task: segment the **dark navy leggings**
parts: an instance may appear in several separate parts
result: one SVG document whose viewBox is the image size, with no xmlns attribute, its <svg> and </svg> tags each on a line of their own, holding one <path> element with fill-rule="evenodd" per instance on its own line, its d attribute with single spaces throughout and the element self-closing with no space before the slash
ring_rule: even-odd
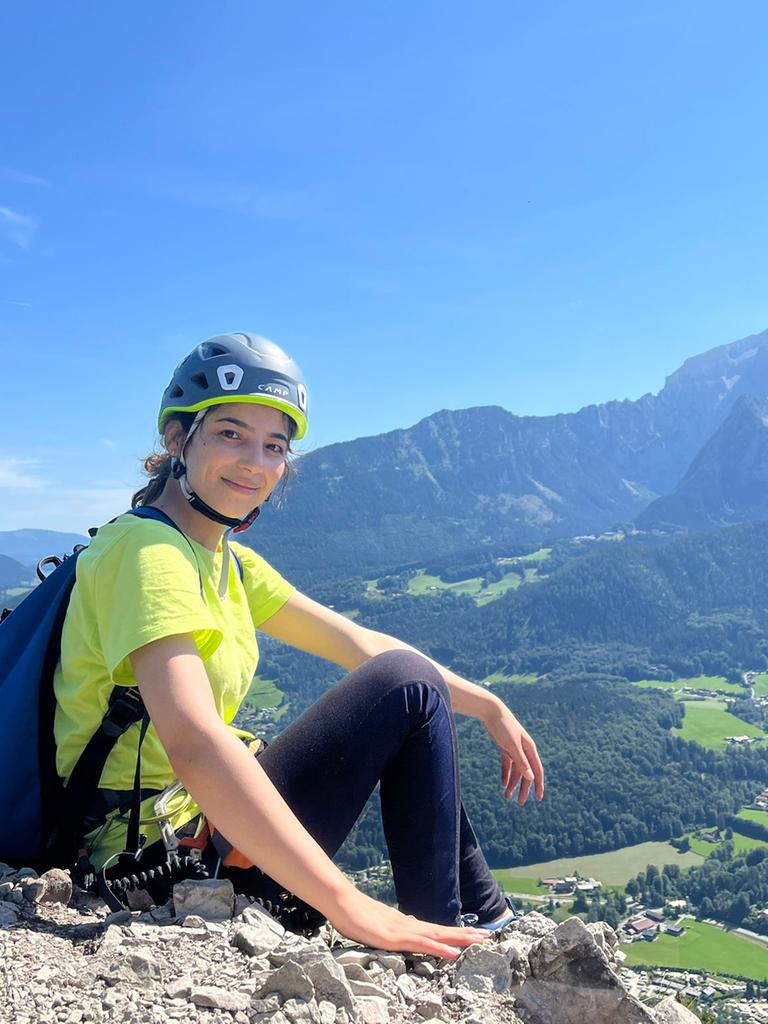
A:
<svg viewBox="0 0 768 1024">
<path fill-rule="evenodd" d="M 482 924 L 496 918 L 507 909 L 500 889 L 491 873 L 460 800 L 458 750 L 449 690 L 440 674 L 422 655 L 402 650 L 386 652 L 369 660 L 333 687 L 272 742 L 259 757 L 259 763 L 303 825 L 330 857 L 335 856 L 379 782 L 382 818 L 400 910 L 438 924 L 457 924 L 461 914 L 474 913 Z"/>
</svg>

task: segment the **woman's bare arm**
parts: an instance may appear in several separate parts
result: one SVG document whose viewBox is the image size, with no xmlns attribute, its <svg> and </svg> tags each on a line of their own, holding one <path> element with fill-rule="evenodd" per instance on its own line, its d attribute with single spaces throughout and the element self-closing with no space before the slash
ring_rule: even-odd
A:
<svg viewBox="0 0 768 1024">
<path fill-rule="evenodd" d="M 369 658 L 386 651 L 402 649 L 415 652 L 413 647 L 389 635 L 369 629 L 296 591 L 283 607 L 258 628 L 282 641 L 338 664 L 347 669 L 354 669 Z M 462 678 L 452 671 L 428 658 L 431 663 L 442 675 L 449 689 L 454 712 L 479 718 L 498 748 L 501 756 L 501 782 L 506 798 L 510 799 L 517 790 L 519 803 L 524 804 L 532 786 L 539 801 L 544 795 L 544 770 L 534 741 L 503 702 L 487 689 Z"/>
<path fill-rule="evenodd" d="M 217 714 L 205 668 L 190 637 L 178 636 L 151 643 L 131 654 L 131 662 L 144 702 L 173 768 L 209 820 L 243 854 L 273 878 L 325 915 L 342 934 L 380 948 L 408 950 L 455 958 L 459 949 L 486 936 L 473 929 L 455 929 L 418 921 L 365 896 L 354 887 L 299 822 L 258 763 Z"/>
</svg>

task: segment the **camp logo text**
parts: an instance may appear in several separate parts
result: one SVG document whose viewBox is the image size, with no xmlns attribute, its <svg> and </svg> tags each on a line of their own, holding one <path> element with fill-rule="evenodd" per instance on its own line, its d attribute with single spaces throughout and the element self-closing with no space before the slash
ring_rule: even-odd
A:
<svg viewBox="0 0 768 1024">
<path fill-rule="evenodd" d="M 259 384 L 256 389 L 261 392 L 285 399 L 289 398 L 289 389 L 283 385 L 271 383 L 273 384 Z"/>
</svg>

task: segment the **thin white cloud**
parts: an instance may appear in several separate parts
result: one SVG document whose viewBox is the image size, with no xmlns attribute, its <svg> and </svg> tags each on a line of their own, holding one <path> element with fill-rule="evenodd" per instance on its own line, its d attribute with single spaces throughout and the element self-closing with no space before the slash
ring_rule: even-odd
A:
<svg viewBox="0 0 768 1024">
<path fill-rule="evenodd" d="M 3 299 L 1 301 L 5 304 L 19 307 L 32 308 L 32 303 L 17 300 Z"/>
<path fill-rule="evenodd" d="M 30 490 L 39 490 L 49 485 L 48 481 L 27 471 L 29 467 L 39 467 L 40 463 L 36 460 L 27 460 L 12 458 L 1 458 L 0 463 L 0 489 L 29 491 Z M 3 495 L 3 500 L 6 500 L 7 495 Z"/>
<path fill-rule="evenodd" d="M 16 245 L 25 250 L 29 248 L 33 236 L 39 225 L 35 219 L 8 208 L 0 206 L 0 233 Z"/>
<path fill-rule="evenodd" d="M 111 451 L 115 451 L 118 447 L 118 443 L 113 440 L 105 438 L 100 439 L 100 444 L 104 447 Z"/>
<path fill-rule="evenodd" d="M 25 173 L 3 165 L 0 169 L 0 180 L 7 181 L 13 183 L 47 188 L 51 187 L 50 182 L 39 176 Z"/>
</svg>

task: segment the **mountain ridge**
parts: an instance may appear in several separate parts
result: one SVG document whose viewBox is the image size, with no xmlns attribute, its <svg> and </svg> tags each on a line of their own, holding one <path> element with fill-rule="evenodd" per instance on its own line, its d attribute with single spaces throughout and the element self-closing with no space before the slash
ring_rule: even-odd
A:
<svg viewBox="0 0 768 1024">
<path fill-rule="evenodd" d="M 329 446 L 305 455 L 280 516 L 267 515 L 268 527 L 243 538 L 286 572 L 377 574 L 394 565 L 425 563 L 429 558 L 491 543 L 513 547 L 586 532 L 599 532 L 640 515 L 651 503 L 677 486 L 701 448 L 720 427 L 736 401 L 745 392 L 768 398 L 768 335 L 766 331 L 692 357 L 668 377 L 660 393 L 587 406 L 574 413 L 521 417 L 496 405 L 435 412 L 407 428 Z"/>
</svg>

